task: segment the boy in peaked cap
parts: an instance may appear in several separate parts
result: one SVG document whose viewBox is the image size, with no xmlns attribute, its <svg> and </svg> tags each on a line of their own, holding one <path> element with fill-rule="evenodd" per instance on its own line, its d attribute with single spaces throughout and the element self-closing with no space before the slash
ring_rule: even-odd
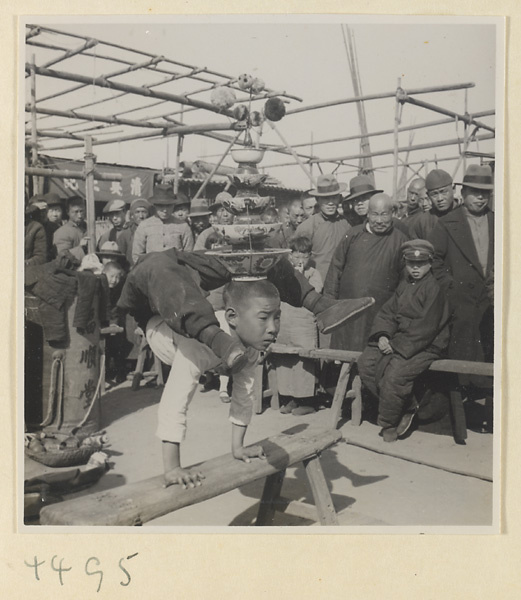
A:
<svg viewBox="0 0 521 600">
<path fill-rule="evenodd" d="M 422 239 L 415 239 L 403 243 L 401 249 L 405 265 L 406 274 L 393 295 L 382 307 L 374 320 L 368 344 L 358 361 L 359 373 L 364 386 L 379 398 L 378 423 L 382 428 L 381 434 L 385 442 L 394 442 L 409 429 L 418 407 L 412 397 L 413 386 L 417 377 L 427 370 L 432 362 L 440 357 L 448 345 L 450 312 L 447 300 L 431 271 L 434 254 L 434 248 L 430 242 Z"/>
</svg>

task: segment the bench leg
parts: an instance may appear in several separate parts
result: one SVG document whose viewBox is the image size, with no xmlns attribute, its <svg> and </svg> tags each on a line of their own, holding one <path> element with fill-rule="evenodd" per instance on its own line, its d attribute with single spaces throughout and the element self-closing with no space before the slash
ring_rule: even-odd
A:
<svg viewBox="0 0 521 600">
<path fill-rule="evenodd" d="M 274 503 L 280 496 L 280 494 L 285 475 L 285 470 L 283 470 L 267 477 L 266 478 L 264 489 L 260 503 L 255 526 L 272 526 L 276 510 Z"/>
<path fill-rule="evenodd" d="M 449 392 L 451 416 L 452 417 L 453 433 L 454 439 L 457 444 L 466 444 L 467 432 L 465 410 L 464 410 L 462 394 L 459 390 L 454 390 Z"/>
<path fill-rule="evenodd" d="M 319 521 L 321 525 L 339 525 L 334 506 L 318 455 L 303 461 L 310 485 L 318 515 Z"/>
<path fill-rule="evenodd" d="M 354 398 L 351 407 L 351 426 L 360 426 L 362 421 L 362 388 L 360 376 L 356 375 L 354 378 L 352 386 L 352 390 L 354 393 Z"/>
<path fill-rule="evenodd" d="M 341 412 L 343 402 L 345 397 L 350 374 L 352 363 L 346 361 L 342 366 L 336 388 L 330 411 L 330 427 L 336 428 Z"/>
</svg>

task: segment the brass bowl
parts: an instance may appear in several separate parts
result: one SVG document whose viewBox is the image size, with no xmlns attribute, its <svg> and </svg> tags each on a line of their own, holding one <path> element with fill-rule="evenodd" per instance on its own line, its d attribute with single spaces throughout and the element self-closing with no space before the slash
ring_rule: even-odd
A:
<svg viewBox="0 0 521 600">
<path fill-rule="evenodd" d="M 258 245 L 269 237 L 270 235 L 275 233 L 281 229 L 282 223 L 276 223 L 268 224 L 260 222 L 261 223 L 244 223 L 222 224 L 214 224 L 213 228 L 222 237 L 225 244 L 247 246 L 251 244 Z"/>
<path fill-rule="evenodd" d="M 266 279 L 268 271 L 285 255 L 289 254 L 292 251 L 288 249 L 270 248 L 262 250 L 210 250 L 205 253 L 210 256 L 215 256 L 232 275 L 232 279 L 240 281 L 251 281 L 261 279 Z"/>
</svg>

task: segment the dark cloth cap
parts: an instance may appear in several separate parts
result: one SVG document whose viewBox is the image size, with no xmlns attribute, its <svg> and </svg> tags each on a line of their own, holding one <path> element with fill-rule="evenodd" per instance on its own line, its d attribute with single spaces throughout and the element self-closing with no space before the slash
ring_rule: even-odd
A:
<svg viewBox="0 0 521 600">
<path fill-rule="evenodd" d="M 456 183 L 456 185 L 460 185 L 476 189 L 488 190 L 492 190 L 494 186 L 492 170 L 489 166 L 469 165 L 461 183 Z"/>
<path fill-rule="evenodd" d="M 152 210 L 152 205 L 146 200 L 142 198 L 138 198 L 138 199 L 133 200 L 130 205 L 130 210 L 131 212 L 136 209 L 139 208 L 144 208 L 148 211 Z"/>
<path fill-rule="evenodd" d="M 46 194 L 43 197 L 49 208 L 50 207 L 53 206 L 59 206 L 63 208 L 63 201 L 58 194 L 53 192 L 50 192 Z"/>
<path fill-rule="evenodd" d="M 435 169 L 429 172 L 425 180 L 425 186 L 427 191 L 431 191 L 451 185 L 452 186 L 453 182 L 452 178 L 449 173 L 443 170 L 439 169 Z"/>
<path fill-rule="evenodd" d="M 188 197 L 182 192 L 178 192 L 176 196 L 174 196 L 174 208 L 176 208 L 183 205 L 190 205 L 190 201 Z"/>
<path fill-rule="evenodd" d="M 415 239 L 404 242 L 401 247 L 401 251 L 403 255 L 403 258 L 407 260 L 418 261 L 432 260 L 434 255 L 434 247 L 429 241 L 421 239 Z"/>
</svg>

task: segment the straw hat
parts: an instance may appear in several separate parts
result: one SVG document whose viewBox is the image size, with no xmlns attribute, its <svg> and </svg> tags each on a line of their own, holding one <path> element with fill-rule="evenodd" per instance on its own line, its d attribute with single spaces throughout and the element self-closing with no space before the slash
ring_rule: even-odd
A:
<svg viewBox="0 0 521 600">
<path fill-rule="evenodd" d="M 105 257 L 106 258 L 111 258 L 118 259 L 125 258 L 125 255 L 121 252 L 117 243 L 113 241 L 108 241 L 103 243 L 99 250 L 96 254 L 101 258 Z"/>
</svg>

